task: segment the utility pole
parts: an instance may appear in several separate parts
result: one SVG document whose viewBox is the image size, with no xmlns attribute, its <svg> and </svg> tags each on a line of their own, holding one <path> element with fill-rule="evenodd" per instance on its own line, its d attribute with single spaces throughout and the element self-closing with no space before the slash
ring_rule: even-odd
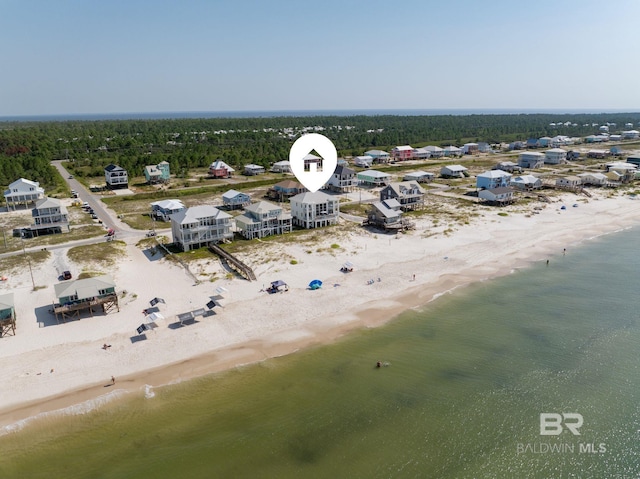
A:
<svg viewBox="0 0 640 479">
<path fill-rule="evenodd" d="M 21 240 L 23 252 L 24 257 L 27 259 L 29 269 L 32 282 L 34 292 L 36 288 L 32 270 L 30 259 L 27 255 L 25 250 L 23 236 L 23 232 L 21 232 Z"/>
</svg>

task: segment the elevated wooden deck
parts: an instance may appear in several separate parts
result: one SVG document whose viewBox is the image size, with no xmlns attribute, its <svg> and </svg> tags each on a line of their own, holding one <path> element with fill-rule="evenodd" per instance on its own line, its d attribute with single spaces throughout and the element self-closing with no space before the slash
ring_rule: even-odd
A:
<svg viewBox="0 0 640 479">
<path fill-rule="evenodd" d="M 113 293 L 103 297 L 97 298 L 87 301 L 62 305 L 54 305 L 53 310 L 59 324 L 61 318 L 63 322 L 69 319 L 80 319 L 81 311 L 88 309 L 92 317 L 93 315 L 93 306 L 101 306 L 104 314 L 107 314 L 115 308 L 119 313 L 119 307 L 117 294 Z"/>
</svg>

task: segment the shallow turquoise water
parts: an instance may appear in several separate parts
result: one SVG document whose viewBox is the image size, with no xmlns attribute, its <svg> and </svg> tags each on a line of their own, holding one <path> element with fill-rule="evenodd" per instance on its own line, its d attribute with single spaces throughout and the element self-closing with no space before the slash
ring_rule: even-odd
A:
<svg viewBox="0 0 640 479">
<path fill-rule="evenodd" d="M 467 477 L 574 478 L 640 477 L 638 454 L 640 423 L 639 299 L 640 257 L 636 251 L 640 232 L 633 230 L 602 238 L 531 268 L 442 297 L 420 311 L 410 311 L 383 328 L 358 332 L 337 343 L 156 391 L 154 399 L 128 398 L 86 416 L 43 420 L 16 434 L 0 437 L 0 478 L 60 477 L 73 478 L 172 477 L 206 478 L 391 477 L 463 478 Z M 559 437 L 539 435 L 539 414 L 546 413 L 580 413 L 585 420 L 578 437 L 565 430 Z M 518 452 L 519 445 L 562 445 L 563 453 Z M 580 452 L 580 444 L 605 445 L 605 453 Z M 377 360 L 389 361 L 390 367 L 374 368 Z"/>
</svg>

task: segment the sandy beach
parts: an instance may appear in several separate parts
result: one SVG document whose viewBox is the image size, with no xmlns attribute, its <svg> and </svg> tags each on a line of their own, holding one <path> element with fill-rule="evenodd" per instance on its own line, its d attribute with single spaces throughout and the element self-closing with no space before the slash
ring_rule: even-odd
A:
<svg viewBox="0 0 640 479">
<path fill-rule="evenodd" d="M 17 317 L 17 335 L 0 338 L 0 358 L 3 364 L 3 386 L 0 390 L 0 426 L 4 432 L 16 429 L 16 423 L 30 417 L 84 403 L 94 405 L 127 392 L 150 393 L 152 388 L 286 354 L 316 344 L 327 343 L 354 329 L 381 325 L 408 308 L 420 306 L 441 294 L 461 286 L 502 275 L 536 261 L 556 261 L 566 247 L 568 256 L 581 241 L 639 224 L 638 202 L 625 194 L 605 198 L 604 190 L 587 199 L 568 194 L 543 208 L 538 214 L 511 213 L 500 217 L 501 209 L 484 209 L 468 223 L 448 233 L 433 228 L 429 220 L 418 218 L 416 230 L 398 236 L 378 234 L 348 225 L 320 232 L 312 246 L 290 242 L 268 242 L 268 255 L 237 255 L 255 269 L 257 282 L 229 277 L 216 258 L 191 265 L 192 271 L 203 280 L 198 284 L 176 263 L 148 255 L 131 240 L 126 243 L 126 252 L 109 271 L 115 280 L 120 298 L 120 312 L 93 315 L 58 324 L 48 310 L 55 299 L 53 285 L 57 282 L 54 263 L 61 250 L 33 269 L 35 285 L 47 286 L 34 291 L 28 271 L 9 277 L 0 287 L 0 293 L 14 292 Z M 214 315 L 199 318 L 195 324 L 178 327 L 178 314 L 204 307 L 221 285 L 226 289 Z M 145 321 L 143 312 L 155 296 L 166 300 L 158 307 L 164 318 L 155 330 L 146 332 L 146 340 L 135 341 L 136 328 Z M 288 282 L 289 292 L 268 295 L 262 288 L 279 279 Z M 308 291 L 308 282 L 317 278 L 325 282 L 321 290 Z M 356 271 L 346 274 L 339 272 L 344 261 L 354 262 Z M 348 234 L 340 234 L 340 229 L 350 226 Z"/>
</svg>

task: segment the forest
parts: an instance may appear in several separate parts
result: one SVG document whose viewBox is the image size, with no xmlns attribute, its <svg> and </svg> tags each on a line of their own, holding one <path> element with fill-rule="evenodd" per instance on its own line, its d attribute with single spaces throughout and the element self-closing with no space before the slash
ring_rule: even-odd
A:
<svg viewBox="0 0 640 479">
<path fill-rule="evenodd" d="M 37 181 L 46 189 L 54 187 L 59 179 L 49 161 L 59 159 L 70 159 L 83 166 L 79 174 L 92 177 L 102 177 L 106 164 L 115 163 L 129 171 L 131 176 L 141 175 L 145 165 L 156 164 L 164 160 L 169 162 L 172 174 L 187 176 L 189 169 L 205 167 L 219 157 L 236 168 L 251 162 L 269 167 L 274 162 L 287 159 L 290 145 L 301 133 L 317 131 L 330 138 L 342 156 L 359 155 L 369 149 L 389 149 L 397 145 L 410 144 L 415 147 L 431 144 L 442 146 L 453 144 L 458 146 L 469 141 L 495 143 L 557 135 L 584 136 L 598 132 L 597 124 L 617 123 L 611 131 L 623 130 L 626 123 L 640 124 L 640 113 L 605 113 L 599 114 L 527 114 L 412 116 L 335 116 L 134 120 L 19 122 L 0 122 L 0 185 L 5 186 L 22 176 Z"/>
</svg>

